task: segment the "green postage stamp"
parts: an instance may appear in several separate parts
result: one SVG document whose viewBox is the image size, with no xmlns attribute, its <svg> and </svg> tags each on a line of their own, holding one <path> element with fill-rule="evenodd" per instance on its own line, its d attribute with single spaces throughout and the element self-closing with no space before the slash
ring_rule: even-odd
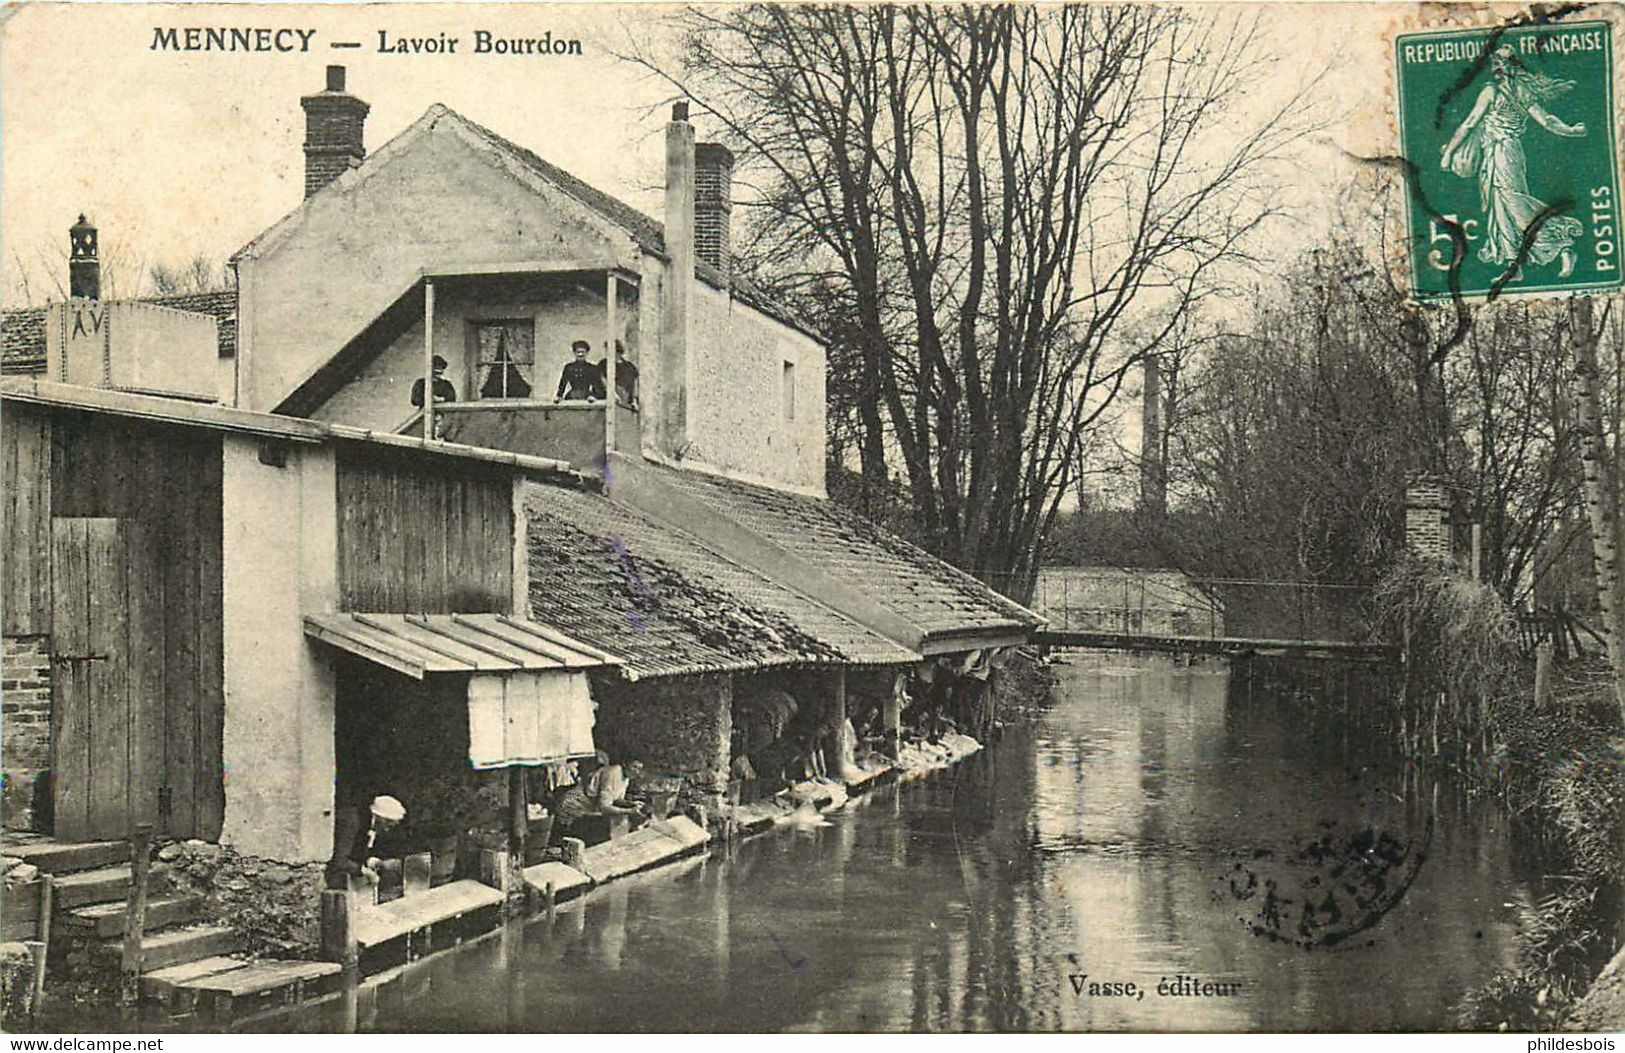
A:
<svg viewBox="0 0 1625 1053">
<path fill-rule="evenodd" d="M 1560 23 L 1415 33 L 1397 36 L 1398 120 L 1403 159 L 1408 162 L 1407 235 L 1411 245 L 1413 294 L 1420 300 L 1617 290 L 1622 284 L 1611 26 L 1606 22 Z"/>
</svg>

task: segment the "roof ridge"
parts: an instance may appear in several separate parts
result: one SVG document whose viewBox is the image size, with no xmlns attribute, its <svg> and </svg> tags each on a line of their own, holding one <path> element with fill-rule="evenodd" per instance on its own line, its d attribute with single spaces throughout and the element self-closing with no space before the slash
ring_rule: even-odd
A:
<svg viewBox="0 0 1625 1053">
<path fill-rule="evenodd" d="M 511 153 L 522 163 L 553 183 L 580 203 L 599 212 L 634 235 L 641 247 L 665 254 L 664 224 L 644 212 L 486 126 L 453 109 L 446 108 L 446 112 L 464 123 L 471 130 L 495 147 Z"/>
<path fill-rule="evenodd" d="M 134 297 L 122 297 L 102 301 L 108 303 L 144 303 L 162 306 L 171 306 L 173 301 L 188 301 L 226 296 L 230 296 L 235 309 L 237 297 L 237 288 L 232 288 L 185 293 L 152 294 Z M 31 312 L 45 312 L 52 304 L 15 307 L 0 308 L 0 315 L 9 317 L 21 315 Z"/>
</svg>

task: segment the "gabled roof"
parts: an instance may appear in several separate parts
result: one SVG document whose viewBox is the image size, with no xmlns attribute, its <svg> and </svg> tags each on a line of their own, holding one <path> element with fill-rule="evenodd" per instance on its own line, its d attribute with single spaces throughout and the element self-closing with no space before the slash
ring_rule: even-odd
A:
<svg viewBox="0 0 1625 1053">
<path fill-rule="evenodd" d="M 0 329 L 3 333 L 3 354 L 0 358 L 0 374 L 36 374 L 44 371 L 46 360 L 45 307 L 30 307 L 0 312 Z M 221 358 L 235 355 L 237 322 L 237 293 L 233 290 L 146 297 L 131 301 L 215 316 L 218 323 L 218 348 Z"/>
<path fill-rule="evenodd" d="M 629 678 L 743 671 L 773 667 L 834 664 L 900 664 L 918 660 L 919 656 L 820 604 L 706 549 L 696 540 L 599 495 L 535 483 L 526 487 L 531 616 L 618 658 Z"/>
<path fill-rule="evenodd" d="M 829 500 L 793 494 L 691 471 L 649 465 L 664 481 L 709 504 L 736 523 L 774 542 L 850 585 L 853 589 L 923 629 L 927 641 L 1029 630 L 1042 622 L 1042 617 L 999 594 L 975 578 Z"/>
<path fill-rule="evenodd" d="M 531 175 L 557 189 L 614 226 L 626 232 L 639 250 L 669 259 L 662 223 L 510 140 L 442 104 L 435 103 L 418 120 L 364 160 L 360 165 L 327 185 L 233 255 L 232 261 L 257 253 L 312 200 L 337 191 L 370 173 L 370 169 L 410 146 L 411 142 L 442 120 L 451 120 L 487 147 Z M 818 334 L 770 294 L 744 277 L 727 275 L 708 262 L 696 258 L 696 277 L 772 318 L 819 340 Z"/>
</svg>

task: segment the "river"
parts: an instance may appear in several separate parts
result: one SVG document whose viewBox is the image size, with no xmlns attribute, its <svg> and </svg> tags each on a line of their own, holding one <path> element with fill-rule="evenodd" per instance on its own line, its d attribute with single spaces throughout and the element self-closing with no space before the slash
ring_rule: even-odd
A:
<svg viewBox="0 0 1625 1053">
<path fill-rule="evenodd" d="M 1078 657 L 1062 667 L 1053 705 L 956 769 L 870 794 L 813 828 L 783 828 L 667 870 L 612 884 L 558 911 L 405 970 L 347 1008 L 364 1031 L 829 1030 L 1287 1030 L 1450 1029 L 1452 1003 L 1513 958 L 1514 906 L 1523 897 L 1506 822 L 1491 806 L 1472 807 L 1341 750 L 1311 757 L 1298 714 L 1283 700 L 1227 701 L 1227 666 L 1111 656 Z M 343 1024 L 343 999 L 301 1019 L 312 1030 Z"/>
</svg>

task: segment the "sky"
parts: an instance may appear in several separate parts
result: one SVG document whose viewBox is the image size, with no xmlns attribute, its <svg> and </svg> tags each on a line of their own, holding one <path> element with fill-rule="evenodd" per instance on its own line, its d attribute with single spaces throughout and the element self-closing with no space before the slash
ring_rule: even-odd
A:
<svg viewBox="0 0 1625 1053">
<path fill-rule="evenodd" d="M 67 228 L 82 211 L 99 227 L 106 266 L 132 278 L 156 263 L 179 265 L 198 254 L 220 262 L 297 205 L 302 193 L 304 120 L 299 97 L 322 89 L 326 64 L 346 65 L 349 90 L 370 104 L 365 145 L 373 152 L 436 102 L 443 103 L 657 217 L 668 87 L 615 55 L 630 33 L 648 33 L 666 9 L 656 5 L 148 5 L 39 3 L 0 11 L 0 297 L 8 306 L 24 302 L 23 281 L 36 303 L 53 295 L 62 272 Z M 1340 154 L 1389 149 L 1387 34 L 1417 11 L 1409 6 L 1275 4 L 1265 8 L 1265 39 L 1282 63 L 1244 105 L 1264 107 L 1281 86 L 1329 68 L 1316 100 L 1330 123 L 1326 134 L 1296 150 L 1290 193 L 1303 218 L 1278 234 L 1280 245 L 1313 241 L 1317 218 L 1346 169 Z M 156 29 L 189 26 L 314 29 L 307 53 L 181 53 L 155 46 Z M 474 55 L 475 32 L 482 28 L 494 36 L 580 39 L 580 56 Z M 380 30 L 391 39 L 459 37 L 455 54 L 380 54 Z M 359 49 L 333 50 L 331 43 L 359 41 Z M 700 138 L 717 133 L 698 115 Z"/>
</svg>

